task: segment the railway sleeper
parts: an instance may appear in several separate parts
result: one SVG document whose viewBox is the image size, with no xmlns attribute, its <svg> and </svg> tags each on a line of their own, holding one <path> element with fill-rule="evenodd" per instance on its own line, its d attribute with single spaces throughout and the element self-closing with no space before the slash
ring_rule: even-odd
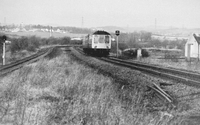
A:
<svg viewBox="0 0 200 125">
<path fill-rule="evenodd" d="M 170 86 L 175 84 L 163 82 L 158 83 L 161 85 L 159 86 Z"/>
</svg>

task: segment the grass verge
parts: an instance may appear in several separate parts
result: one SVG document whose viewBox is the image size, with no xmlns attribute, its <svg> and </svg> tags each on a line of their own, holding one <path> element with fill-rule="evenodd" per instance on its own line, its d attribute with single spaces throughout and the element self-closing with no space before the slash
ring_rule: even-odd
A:
<svg viewBox="0 0 200 125">
<path fill-rule="evenodd" d="M 48 125 L 64 124 L 71 125 L 90 125 L 88 124 L 97 125 L 107 124 L 110 125 L 120 125 L 141 124 L 145 125 L 150 124 L 154 125 L 163 124 L 178 124 L 180 119 L 177 120 L 163 109 L 158 111 L 149 111 L 148 106 L 155 101 L 153 95 L 151 98 L 145 96 L 148 96 L 145 89 L 141 87 L 131 86 L 121 86 L 118 81 L 105 75 L 99 74 L 99 71 L 92 69 L 87 66 L 78 63 L 72 58 L 66 54 L 63 53 L 58 56 L 51 59 L 44 59 L 32 64 L 26 66 L 14 72 L 0 80 L 0 116 L 1 124 L 16 124 L 27 125 L 31 124 Z M 134 81 L 138 83 L 143 81 Z"/>
</svg>

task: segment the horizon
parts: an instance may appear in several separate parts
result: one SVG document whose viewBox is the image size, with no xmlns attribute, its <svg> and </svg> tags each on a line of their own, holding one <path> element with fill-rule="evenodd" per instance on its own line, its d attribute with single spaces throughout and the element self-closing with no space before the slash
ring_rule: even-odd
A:
<svg viewBox="0 0 200 125">
<path fill-rule="evenodd" d="M 118 0 L 114 1 L 110 0 L 86 0 L 88 1 L 80 0 L 60 0 L 59 2 L 55 0 L 42 0 L 44 1 L 36 0 L 17 0 L 19 1 L 11 0 L 1 0 L 0 9 L 1 7 L 0 16 L 0 25 L 17 24 L 28 24 L 41 25 L 64 26 L 85 28 L 100 27 L 109 26 L 124 27 L 128 27 L 132 28 L 137 27 L 167 27 L 184 28 L 193 29 L 200 28 L 200 17 L 198 16 L 200 2 L 199 0 L 169 0 L 165 1 L 161 0 L 148 1 L 144 0 L 136 1 L 138 0 L 126 0 L 122 1 Z"/>
<path fill-rule="evenodd" d="M 157 29 L 154 28 L 156 27 L 152 25 L 141 27 L 137 26 L 139 27 L 132 27 L 128 26 L 130 27 L 124 26 L 119 26 L 109 25 L 105 26 L 107 25 L 103 26 L 89 27 L 73 26 L 62 25 L 52 24 L 23 24 L 25 23 L 18 24 L 12 23 L 4 25 L 2 25 L 0 22 L 0 26 L 8 26 L 14 25 L 15 26 L 20 27 L 21 24 L 23 28 L 23 26 L 36 25 L 34 26 L 38 25 L 45 26 L 60 27 L 68 27 L 83 28 L 87 29 L 98 28 L 104 28 L 109 27 L 114 28 L 114 27 L 118 28 L 127 29 L 135 28 L 138 29 L 136 28 L 141 29 L 150 29 L 154 30 L 169 29 L 200 29 L 200 27 L 194 27 L 196 28 L 190 27 L 184 27 L 168 26 L 157 26 Z"/>
</svg>

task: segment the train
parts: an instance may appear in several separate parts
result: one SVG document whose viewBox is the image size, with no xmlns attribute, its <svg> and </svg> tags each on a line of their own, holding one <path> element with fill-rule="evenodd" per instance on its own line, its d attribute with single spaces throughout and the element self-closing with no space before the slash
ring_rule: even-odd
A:
<svg viewBox="0 0 200 125">
<path fill-rule="evenodd" d="M 102 30 L 98 30 L 91 34 L 88 34 L 83 40 L 83 49 L 84 53 L 95 56 L 108 56 L 110 52 L 111 48 L 111 34 L 107 32 Z"/>
</svg>

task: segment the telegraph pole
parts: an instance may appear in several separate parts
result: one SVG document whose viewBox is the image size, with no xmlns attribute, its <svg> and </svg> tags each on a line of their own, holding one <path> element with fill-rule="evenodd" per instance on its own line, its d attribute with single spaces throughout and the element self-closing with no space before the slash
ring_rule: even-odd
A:
<svg viewBox="0 0 200 125">
<path fill-rule="evenodd" d="M 120 35 L 120 31 L 118 30 L 116 30 L 115 33 L 117 37 L 117 58 L 118 56 L 118 36 Z"/>
<path fill-rule="evenodd" d="M 157 19 L 155 17 L 155 30 L 157 30 Z"/>
<path fill-rule="evenodd" d="M 82 16 L 82 29 L 84 25 L 84 20 Z"/>
<path fill-rule="evenodd" d="M 4 25 L 6 25 L 6 17 L 4 17 Z"/>
<path fill-rule="evenodd" d="M 6 31 L 6 17 L 4 17 L 4 31 Z"/>
</svg>

